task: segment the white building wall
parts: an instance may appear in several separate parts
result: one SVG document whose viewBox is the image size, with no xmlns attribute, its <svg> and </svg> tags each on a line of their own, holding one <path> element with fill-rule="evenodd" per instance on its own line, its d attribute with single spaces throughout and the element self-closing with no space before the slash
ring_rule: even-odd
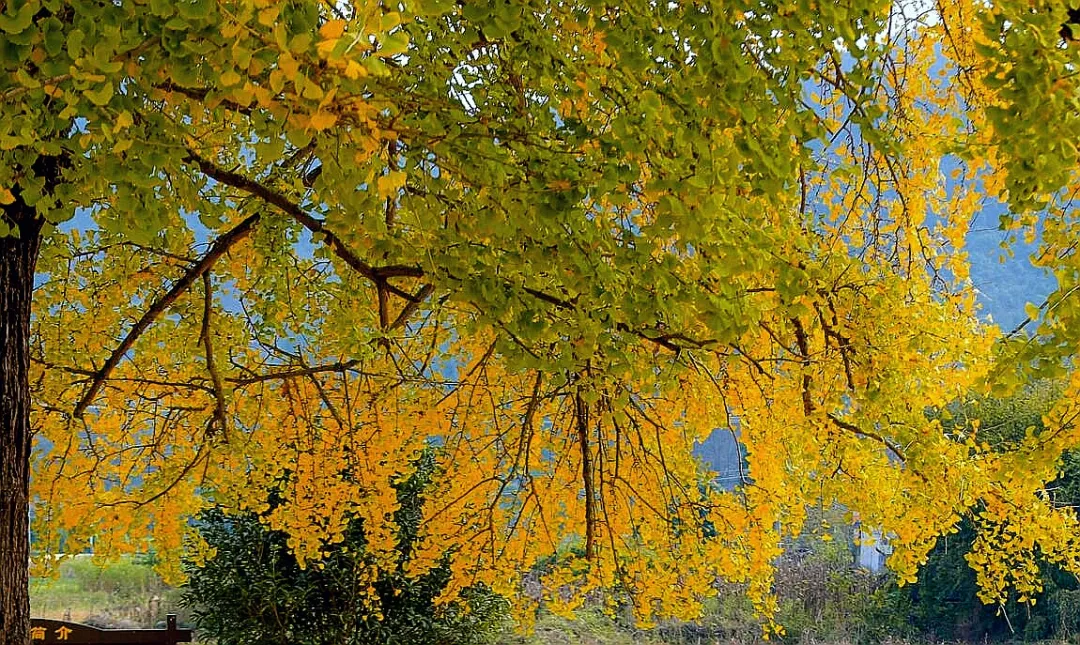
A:
<svg viewBox="0 0 1080 645">
<path fill-rule="evenodd" d="M 880 530 L 875 529 L 869 533 L 859 530 L 860 542 L 858 556 L 858 565 L 876 573 L 882 571 L 886 568 L 885 562 L 892 550 L 887 538 L 883 536 Z"/>
</svg>

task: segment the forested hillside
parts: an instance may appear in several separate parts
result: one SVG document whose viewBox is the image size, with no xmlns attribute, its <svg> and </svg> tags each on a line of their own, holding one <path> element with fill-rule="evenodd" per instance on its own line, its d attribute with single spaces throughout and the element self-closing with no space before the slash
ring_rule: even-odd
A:
<svg viewBox="0 0 1080 645">
<path fill-rule="evenodd" d="M 1024 306 L 1028 303 L 1041 304 L 1056 286 L 1056 280 L 1043 269 L 1033 266 L 1029 257 L 1038 250 L 1038 241 L 1026 242 L 1021 235 L 1012 234 L 1019 239 L 1009 244 L 1002 244 L 1010 239 L 1009 234 L 1002 231 L 999 225 L 999 216 L 1003 209 L 991 207 L 977 214 L 966 239 L 966 247 L 971 265 L 971 280 L 977 292 L 982 313 L 989 317 L 1007 333 L 1025 320 Z"/>
</svg>

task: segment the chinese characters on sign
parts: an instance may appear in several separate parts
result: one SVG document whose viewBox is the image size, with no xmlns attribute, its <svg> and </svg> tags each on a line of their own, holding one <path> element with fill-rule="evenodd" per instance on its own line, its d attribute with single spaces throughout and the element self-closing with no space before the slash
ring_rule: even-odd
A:
<svg viewBox="0 0 1080 645">
<path fill-rule="evenodd" d="M 57 641 L 67 641 L 73 630 L 65 625 L 63 625 L 55 629 L 54 633 Z M 31 627 L 31 640 L 46 640 L 46 635 L 47 631 L 45 627 L 41 626 Z"/>
<path fill-rule="evenodd" d="M 69 622 L 46 619 L 31 619 L 30 640 L 36 643 L 64 643 L 68 645 L 173 645 L 191 642 L 192 632 L 188 629 L 178 629 L 175 615 L 169 614 L 166 618 L 166 625 L 164 629 L 101 629 L 87 625 Z"/>
</svg>

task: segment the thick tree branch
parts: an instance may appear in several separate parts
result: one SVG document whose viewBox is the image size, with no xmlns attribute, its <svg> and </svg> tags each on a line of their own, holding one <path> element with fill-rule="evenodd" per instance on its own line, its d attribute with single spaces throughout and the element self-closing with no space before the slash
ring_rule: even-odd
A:
<svg viewBox="0 0 1080 645">
<path fill-rule="evenodd" d="M 387 287 L 385 280 L 376 281 L 379 324 L 381 331 L 387 331 L 390 325 L 389 314 L 389 297 Z"/>
<path fill-rule="evenodd" d="M 576 307 L 576 297 L 571 300 L 566 300 L 529 287 L 523 287 L 523 291 L 542 301 L 546 302 L 555 306 L 560 309 L 569 310 L 574 310 Z"/>
<path fill-rule="evenodd" d="M 247 237 L 260 218 L 260 214 L 255 214 L 248 217 L 232 229 L 217 238 L 204 256 L 181 276 L 166 293 L 153 302 L 140 319 L 135 323 L 121 342 L 112 352 L 102 367 L 96 373 L 87 390 L 77 403 L 73 413 L 75 417 L 81 417 L 87 408 L 98 394 L 102 386 L 125 355 L 132 347 L 141 334 L 198 279 L 210 269 L 216 261 L 238 242 Z"/>
<path fill-rule="evenodd" d="M 390 324 L 389 329 L 395 329 L 404 325 L 427 299 L 434 292 L 434 285 L 429 283 L 422 286 L 418 292 L 413 297 L 402 309 L 394 321 Z"/>
<path fill-rule="evenodd" d="M 204 287 L 204 307 L 201 340 L 204 346 L 207 370 L 211 378 L 216 403 L 213 423 L 217 425 L 216 430 L 211 423 L 208 435 L 212 436 L 217 431 L 221 432 L 224 438 L 228 441 L 228 431 L 225 396 L 221 377 L 215 364 L 211 334 L 211 319 L 213 310 L 212 301 L 212 283 L 210 273 L 206 272 L 202 275 Z"/>
<path fill-rule="evenodd" d="M 207 88 L 194 88 L 181 86 L 172 82 L 167 82 L 156 86 L 154 88 L 167 92 L 180 94 L 192 100 L 205 104 L 211 103 L 209 101 L 211 90 Z M 230 110 L 249 116 L 253 113 L 253 108 L 240 104 L 223 96 L 219 96 L 212 99 L 214 105 L 221 105 Z M 211 107 L 209 104 L 204 107 Z"/>
<path fill-rule="evenodd" d="M 387 279 L 395 277 L 423 278 L 427 273 L 420 267 L 401 265 L 373 266 L 358 256 L 332 231 L 327 228 L 324 221 L 312 216 L 284 195 L 261 183 L 238 173 L 224 169 L 189 149 L 187 161 L 198 166 L 203 173 L 218 182 L 250 194 L 276 207 L 293 218 L 312 233 L 320 235 L 333 252 L 355 271 L 375 284 L 380 291 L 384 289 L 411 303 L 402 310 L 410 315 L 430 294 L 430 289 L 423 288 L 416 294 L 411 294 L 389 283 Z M 679 334 L 652 336 L 643 331 L 630 329 L 626 324 L 618 323 L 618 328 L 676 353 L 687 348 L 674 341 L 682 341 L 689 346 L 700 348 L 716 342 L 711 340 L 698 340 Z M 576 298 L 567 300 L 524 286 L 523 291 L 536 298 L 562 309 L 573 310 L 577 308 Z M 409 316 L 399 315 L 386 329 L 394 329 L 405 323 Z M 380 317 L 385 310 L 380 298 Z"/>
<path fill-rule="evenodd" d="M 328 229 L 323 221 L 311 215 L 284 195 L 264 185 L 241 174 L 224 169 L 189 150 L 187 161 L 196 165 L 207 176 L 222 184 L 238 189 L 276 207 L 294 219 L 312 233 L 320 235 L 328 247 L 353 270 L 378 285 L 382 281 L 392 277 L 422 277 L 426 274 L 422 268 L 398 265 L 375 267 L 358 256 L 332 231 Z M 386 289 L 409 302 L 413 300 L 413 295 L 386 282 Z"/>
<path fill-rule="evenodd" d="M 595 528 L 596 524 L 595 493 L 595 488 L 593 480 L 593 469 L 589 436 L 589 422 L 588 407 L 580 391 L 575 394 L 575 416 L 582 462 L 582 475 L 585 498 L 585 534 L 585 560 L 592 562 L 595 558 Z"/>
<path fill-rule="evenodd" d="M 812 378 L 810 374 L 810 354 L 808 336 L 801 322 L 798 318 L 792 318 L 791 320 L 794 330 L 803 370 L 802 379 L 802 400 L 805 416 L 808 417 L 812 416 L 814 409 L 811 392 L 811 388 Z"/>
<path fill-rule="evenodd" d="M 385 219 L 385 223 L 388 230 L 392 230 L 394 226 L 396 217 L 397 203 L 396 196 L 389 196 L 386 198 Z M 388 162 L 391 166 L 396 168 L 398 163 L 397 154 L 398 156 L 398 142 L 392 139 L 387 145 L 388 157 Z"/>
<path fill-rule="evenodd" d="M 298 377 L 310 376 L 315 374 L 327 372 L 343 372 L 352 370 L 360 364 L 360 360 L 351 360 L 349 361 L 282 371 L 245 377 L 232 377 L 224 379 L 228 382 L 241 386 L 249 385 L 272 380 L 285 380 Z"/>
</svg>

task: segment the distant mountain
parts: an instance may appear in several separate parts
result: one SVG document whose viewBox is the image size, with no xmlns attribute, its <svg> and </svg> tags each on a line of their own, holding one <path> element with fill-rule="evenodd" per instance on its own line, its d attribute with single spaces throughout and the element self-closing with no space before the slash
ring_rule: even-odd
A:
<svg viewBox="0 0 1080 645">
<path fill-rule="evenodd" d="M 966 240 L 971 266 L 971 279 L 978 292 L 978 299 L 982 307 L 982 312 L 1007 332 L 1013 329 L 1025 319 L 1024 306 L 1029 302 L 1039 305 L 1057 286 L 1053 276 L 1032 265 L 1030 261 L 1031 254 L 1037 250 L 1037 244 L 1024 244 L 1022 239 L 1011 245 L 1013 253 L 1009 258 L 1001 245 L 1007 235 L 998 228 L 1001 209 L 993 208 L 978 216 Z"/>
<path fill-rule="evenodd" d="M 745 477 L 744 447 L 737 441 L 738 430 L 717 429 L 703 442 L 694 447 L 694 456 L 703 461 L 708 468 L 716 472 L 715 483 L 728 490 L 734 489 Z M 738 420 L 732 420 L 736 425 Z"/>
</svg>

